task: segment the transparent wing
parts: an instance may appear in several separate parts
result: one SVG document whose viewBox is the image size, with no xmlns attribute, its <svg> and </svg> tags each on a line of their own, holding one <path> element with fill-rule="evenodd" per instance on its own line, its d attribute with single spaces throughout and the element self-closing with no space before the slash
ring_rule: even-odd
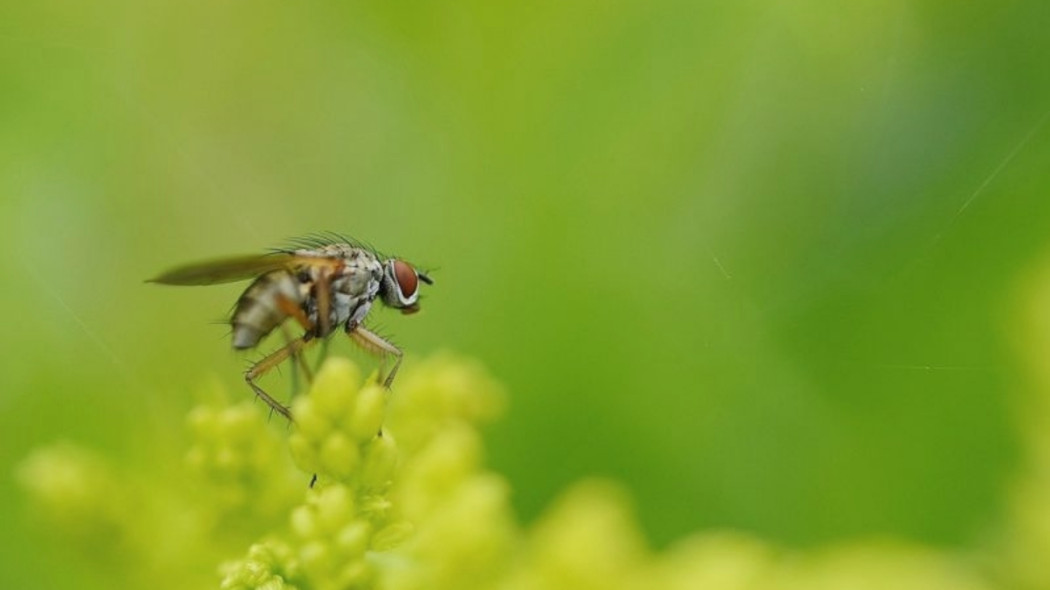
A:
<svg viewBox="0 0 1050 590">
<path fill-rule="evenodd" d="M 146 281 L 160 284 L 190 286 L 219 284 L 251 279 L 267 272 L 283 269 L 293 269 L 305 266 L 335 266 L 339 264 L 338 260 L 330 258 L 301 256 L 289 253 L 277 252 L 268 254 L 233 257 L 190 264 L 174 268 Z"/>
</svg>

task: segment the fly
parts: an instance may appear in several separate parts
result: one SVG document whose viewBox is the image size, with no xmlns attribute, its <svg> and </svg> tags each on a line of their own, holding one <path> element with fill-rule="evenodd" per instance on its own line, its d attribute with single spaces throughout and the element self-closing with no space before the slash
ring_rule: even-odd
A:
<svg viewBox="0 0 1050 590">
<path fill-rule="evenodd" d="M 385 360 L 394 356 L 394 365 L 383 381 L 384 387 L 390 388 L 404 355 L 400 349 L 362 324 L 376 300 L 409 315 L 419 310 L 419 283 L 433 284 L 431 278 L 402 259 L 384 258 L 371 249 L 341 237 L 331 239 L 325 237 L 299 240 L 292 247 L 263 254 L 221 259 L 177 267 L 148 281 L 168 285 L 209 285 L 253 279 L 237 301 L 230 319 L 233 349 L 254 349 L 264 337 L 291 317 L 302 329 L 304 333 L 253 364 L 243 375 L 248 386 L 275 411 L 292 420 L 290 409 L 277 401 L 257 384 L 255 380 L 293 356 L 302 361 L 301 353 L 308 344 L 327 338 L 339 328 L 365 350 Z"/>
</svg>

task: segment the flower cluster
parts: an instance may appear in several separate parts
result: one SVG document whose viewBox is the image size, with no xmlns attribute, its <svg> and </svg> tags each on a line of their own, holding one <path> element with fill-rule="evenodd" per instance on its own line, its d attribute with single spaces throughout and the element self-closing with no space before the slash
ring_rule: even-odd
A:
<svg viewBox="0 0 1050 590">
<path fill-rule="evenodd" d="M 363 383 L 358 367 L 343 359 L 331 359 L 318 374 L 308 396 L 299 397 L 293 405 L 294 429 L 288 440 L 294 461 L 304 472 L 314 474 L 317 482 L 300 505 L 291 510 L 284 545 L 291 560 L 274 559 L 274 550 L 263 552 L 269 559 L 259 559 L 259 544 L 242 561 L 226 564 L 224 589 L 256 588 L 251 582 L 288 584 L 287 571 L 300 576 L 304 587 L 321 589 L 382 587 L 397 588 L 463 587 L 465 565 L 479 583 L 492 577 L 499 556 L 508 554 L 507 542 L 515 534 L 507 500 L 508 486 L 499 477 L 481 472 L 482 456 L 477 424 L 496 415 L 503 404 L 503 392 L 477 365 L 439 356 L 405 375 L 392 410 L 391 426 L 386 426 L 388 393 L 372 377 Z M 405 444 L 398 443 L 401 430 L 406 431 Z"/>
<path fill-rule="evenodd" d="M 789 552 L 747 535 L 719 532 L 694 535 L 660 552 L 649 548 L 631 512 L 629 497 L 616 483 L 586 480 L 572 487 L 531 527 L 520 524 L 510 505 L 510 484 L 486 467 L 480 427 L 502 414 L 506 395 L 477 363 L 441 355 L 410 364 L 392 395 L 344 358 L 329 359 L 318 373 L 309 392 L 293 401 L 294 424 L 287 428 L 268 423 L 260 406 L 246 403 L 201 405 L 189 414 L 185 486 L 164 492 L 161 485 L 136 485 L 101 457 L 66 443 L 39 450 L 23 462 L 18 478 L 44 518 L 82 548 L 128 556 L 139 570 L 126 576 L 126 585 L 165 588 L 220 587 L 224 590 L 447 590 L 467 588 L 486 590 L 638 590 L 650 588 L 732 590 L 808 590 L 814 588 L 876 588 L 982 590 L 998 587 L 1041 588 L 1040 556 L 1006 548 L 1005 571 L 989 570 L 984 562 L 900 542 L 859 543 L 813 552 Z M 1020 504 L 1022 516 L 1050 514 L 1050 500 L 1029 493 Z M 1017 538 L 1045 548 L 1045 527 L 1030 524 L 1016 529 Z"/>
<path fill-rule="evenodd" d="M 248 400 L 232 405 L 202 404 L 194 408 L 186 418 L 190 436 L 190 447 L 185 457 L 185 464 L 199 494 L 199 503 L 210 505 L 218 526 L 229 525 L 232 518 L 249 526 L 253 522 L 273 523 L 281 518 L 300 493 L 291 463 L 283 458 L 284 440 L 272 429 L 267 427 L 266 416 Z"/>
<path fill-rule="evenodd" d="M 125 491 L 109 462 L 99 455 L 67 442 L 61 442 L 34 451 L 23 461 L 16 473 L 17 480 L 33 499 L 37 511 L 44 515 L 68 537 L 93 551 L 118 552 L 125 548 L 130 532 Z"/>
<path fill-rule="evenodd" d="M 396 446 L 390 435 L 384 437 L 382 431 L 387 392 L 373 380 L 362 388 L 360 372 L 354 364 L 344 359 L 331 359 L 319 372 L 308 396 L 299 396 L 292 405 L 296 427 L 289 440 L 292 455 L 300 469 L 323 478 L 341 482 L 353 482 L 362 489 L 380 490 L 386 487 L 391 476 L 396 456 Z"/>
<path fill-rule="evenodd" d="M 302 582 L 302 575 L 298 559 L 291 547 L 281 540 L 270 539 L 251 546 L 245 558 L 236 562 L 232 562 L 221 567 L 224 578 L 221 586 L 222 590 L 232 590 L 250 588 L 261 590 L 295 590 Z"/>
</svg>

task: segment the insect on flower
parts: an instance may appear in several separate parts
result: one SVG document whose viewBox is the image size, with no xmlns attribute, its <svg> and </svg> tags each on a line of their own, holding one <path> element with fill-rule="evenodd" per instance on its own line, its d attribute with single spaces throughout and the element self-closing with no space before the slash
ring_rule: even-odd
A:
<svg viewBox="0 0 1050 590">
<path fill-rule="evenodd" d="M 169 285 L 207 285 L 254 279 L 236 302 L 231 318 L 233 349 L 253 349 L 267 335 L 291 317 L 305 332 L 251 366 L 243 375 L 249 387 L 275 411 L 292 420 L 290 411 L 256 384 L 256 379 L 293 356 L 307 369 L 300 353 L 309 343 L 329 337 L 339 326 L 362 348 L 384 360 L 393 355 L 396 361 L 382 383 L 389 389 L 402 361 L 403 352 L 387 340 L 365 327 L 363 323 L 376 299 L 407 314 L 419 311 L 419 283 L 433 284 L 430 277 L 399 258 L 384 258 L 371 248 L 341 236 L 323 235 L 293 241 L 289 247 L 262 254 L 221 259 L 177 267 L 149 281 Z"/>
</svg>

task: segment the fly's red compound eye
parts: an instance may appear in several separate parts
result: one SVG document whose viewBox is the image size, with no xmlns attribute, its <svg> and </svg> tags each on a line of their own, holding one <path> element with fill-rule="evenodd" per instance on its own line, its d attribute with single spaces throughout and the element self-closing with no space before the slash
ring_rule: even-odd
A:
<svg viewBox="0 0 1050 590">
<path fill-rule="evenodd" d="M 400 260 L 393 260 L 393 266 L 394 274 L 403 299 L 410 301 L 415 297 L 418 287 L 418 277 L 416 272 L 412 266 Z"/>
</svg>

